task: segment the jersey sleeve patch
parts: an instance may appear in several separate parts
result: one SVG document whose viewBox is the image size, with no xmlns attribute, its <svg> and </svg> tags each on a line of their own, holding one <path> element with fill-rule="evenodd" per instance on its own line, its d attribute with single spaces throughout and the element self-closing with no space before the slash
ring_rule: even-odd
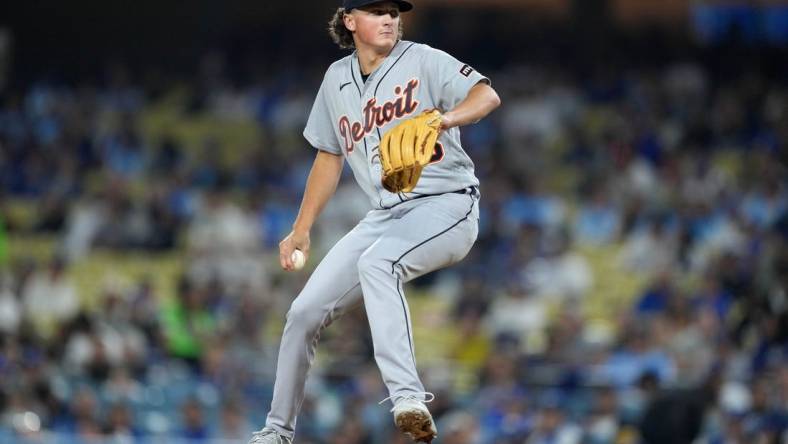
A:
<svg viewBox="0 0 788 444">
<path fill-rule="evenodd" d="M 460 73 L 466 77 L 469 77 L 470 75 L 474 70 L 473 68 L 466 64 L 462 66 L 460 70 Z"/>
</svg>

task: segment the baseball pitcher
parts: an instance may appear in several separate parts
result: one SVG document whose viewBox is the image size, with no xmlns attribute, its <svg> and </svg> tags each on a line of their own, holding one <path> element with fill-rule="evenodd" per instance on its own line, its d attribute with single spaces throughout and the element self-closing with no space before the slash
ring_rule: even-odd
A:
<svg viewBox="0 0 788 444">
<path fill-rule="evenodd" d="M 321 331 L 346 310 L 363 304 L 369 320 L 376 362 L 388 390 L 397 427 L 416 441 L 431 442 L 438 434 L 426 403 L 434 397 L 424 388 L 417 372 L 410 315 L 402 284 L 427 273 L 453 264 L 464 258 L 477 238 L 480 194 L 473 163 L 460 145 L 460 127 L 480 120 L 501 104 L 487 77 L 442 51 L 402 39 L 401 13 L 414 8 L 409 1 L 345 0 L 330 22 L 330 34 L 337 44 L 354 52 L 329 66 L 314 102 L 303 136 L 317 151 L 293 231 L 280 242 L 280 264 L 290 272 L 309 255 L 311 227 L 336 188 L 345 160 L 374 208 L 327 253 L 289 309 L 280 347 L 272 405 L 263 429 L 253 434 L 250 444 L 292 443 L 307 377 Z"/>
</svg>

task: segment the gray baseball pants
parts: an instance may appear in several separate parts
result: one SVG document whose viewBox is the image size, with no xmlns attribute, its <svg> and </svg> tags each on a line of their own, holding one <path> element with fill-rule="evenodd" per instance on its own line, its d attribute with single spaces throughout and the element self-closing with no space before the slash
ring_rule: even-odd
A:
<svg viewBox="0 0 788 444">
<path fill-rule="evenodd" d="M 424 392 L 416 367 L 410 312 L 403 291 L 403 283 L 430 272 L 456 263 L 468 254 L 478 234 L 478 192 L 475 187 L 461 192 L 449 193 L 407 201 L 390 209 L 370 211 L 349 233 L 336 243 L 317 267 L 290 308 L 280 345 L 272 404 L 265 425 L 288 437 L 293 437 L 297 418 L 304 396 L 306 378 L 314 359 L 316 347 L 322 330 L 343 313 L 363 302 L 369 321 L 374 348 L 375 359 L 390 395 L 396 401 L 397 397 Z"/>
</svg>

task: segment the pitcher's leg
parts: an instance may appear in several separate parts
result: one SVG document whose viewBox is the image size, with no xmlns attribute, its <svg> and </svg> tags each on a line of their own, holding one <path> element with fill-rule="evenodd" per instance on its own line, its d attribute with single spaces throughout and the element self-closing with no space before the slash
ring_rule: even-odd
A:
<svg viewBox="0 0 788 444">
<path fill-rule="evenodd" d="M 304 396 L 304 388 L 308 372 L 313 362 L 316 348 L 321 331 L 340 315 L 348 309 L 361 303 L 361 293 L 356 266 L 359 256 L 379 235 L 372 220 L 366 219 L 342 239 L 331 249 L 312 274 L 300 294 L 293 302 L 287 314 L 287 318 L 279 349 L 275 384 L 271 408 L 266 421 L 266 426 L 292 439 L 296 425 L 296 421 Z"/>
<path fill-rule="evenodd" d="M 413 208 L 399 220 L 392 221 L 385 233 L 361 255 L 358 266 L 365 307 L 369 320 L 375 352 L 375 357 L 385 383 L 395 403 L 398 397 L 425 391 L 416 371 L 416 366 L 410 314 L 403 290 L 403 283 L 422 275 L 457 262 L 467 254 L 475 240 L 478 232 L 478 216 L 477 197 L 453 194 L 430 200 Z"/>
<path fill-rule="evenodd" d="M 303 401 L 306 378 L 314 360 L 315 352 L 321 331 L 338 315 L 343 306 L 348 306 L 359 303 L 361 299 L 361 287 L 356 283 L 343 285 L 346 291 L 336 292 L 341 287 L 319 286 L 310 289 L 305 288 L 288 311 L 286 325 L 281 339 L 277 363 L 277 369 L 271 408 L 266 420 L 266 426 L 273 428 L 286 436 L 292 437 L 295 430 L 297 417 Z M 338 305 L 334 308 L 322 306 L 310 306 L 309 299 L 313 299 L 316 294 L 335 298 Z"/>
</svg>

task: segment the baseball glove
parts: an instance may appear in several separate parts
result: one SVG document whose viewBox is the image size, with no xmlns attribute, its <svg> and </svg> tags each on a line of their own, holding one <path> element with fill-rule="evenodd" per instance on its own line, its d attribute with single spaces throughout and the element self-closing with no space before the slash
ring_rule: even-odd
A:
<svg viewBox="0 0 788 444">
<path fill-rule="evenodd" d="M 421 175 L 423 169 L 430 162 L 440 131 L 442 114 L 436 110 L 424 111 L 418 116 L 404 121 L 386 132 L 380 144 L 380 157 L 382 169 L 382 183 L 385 188 L 392 193 L 413 191 Z"/>
</svg>

